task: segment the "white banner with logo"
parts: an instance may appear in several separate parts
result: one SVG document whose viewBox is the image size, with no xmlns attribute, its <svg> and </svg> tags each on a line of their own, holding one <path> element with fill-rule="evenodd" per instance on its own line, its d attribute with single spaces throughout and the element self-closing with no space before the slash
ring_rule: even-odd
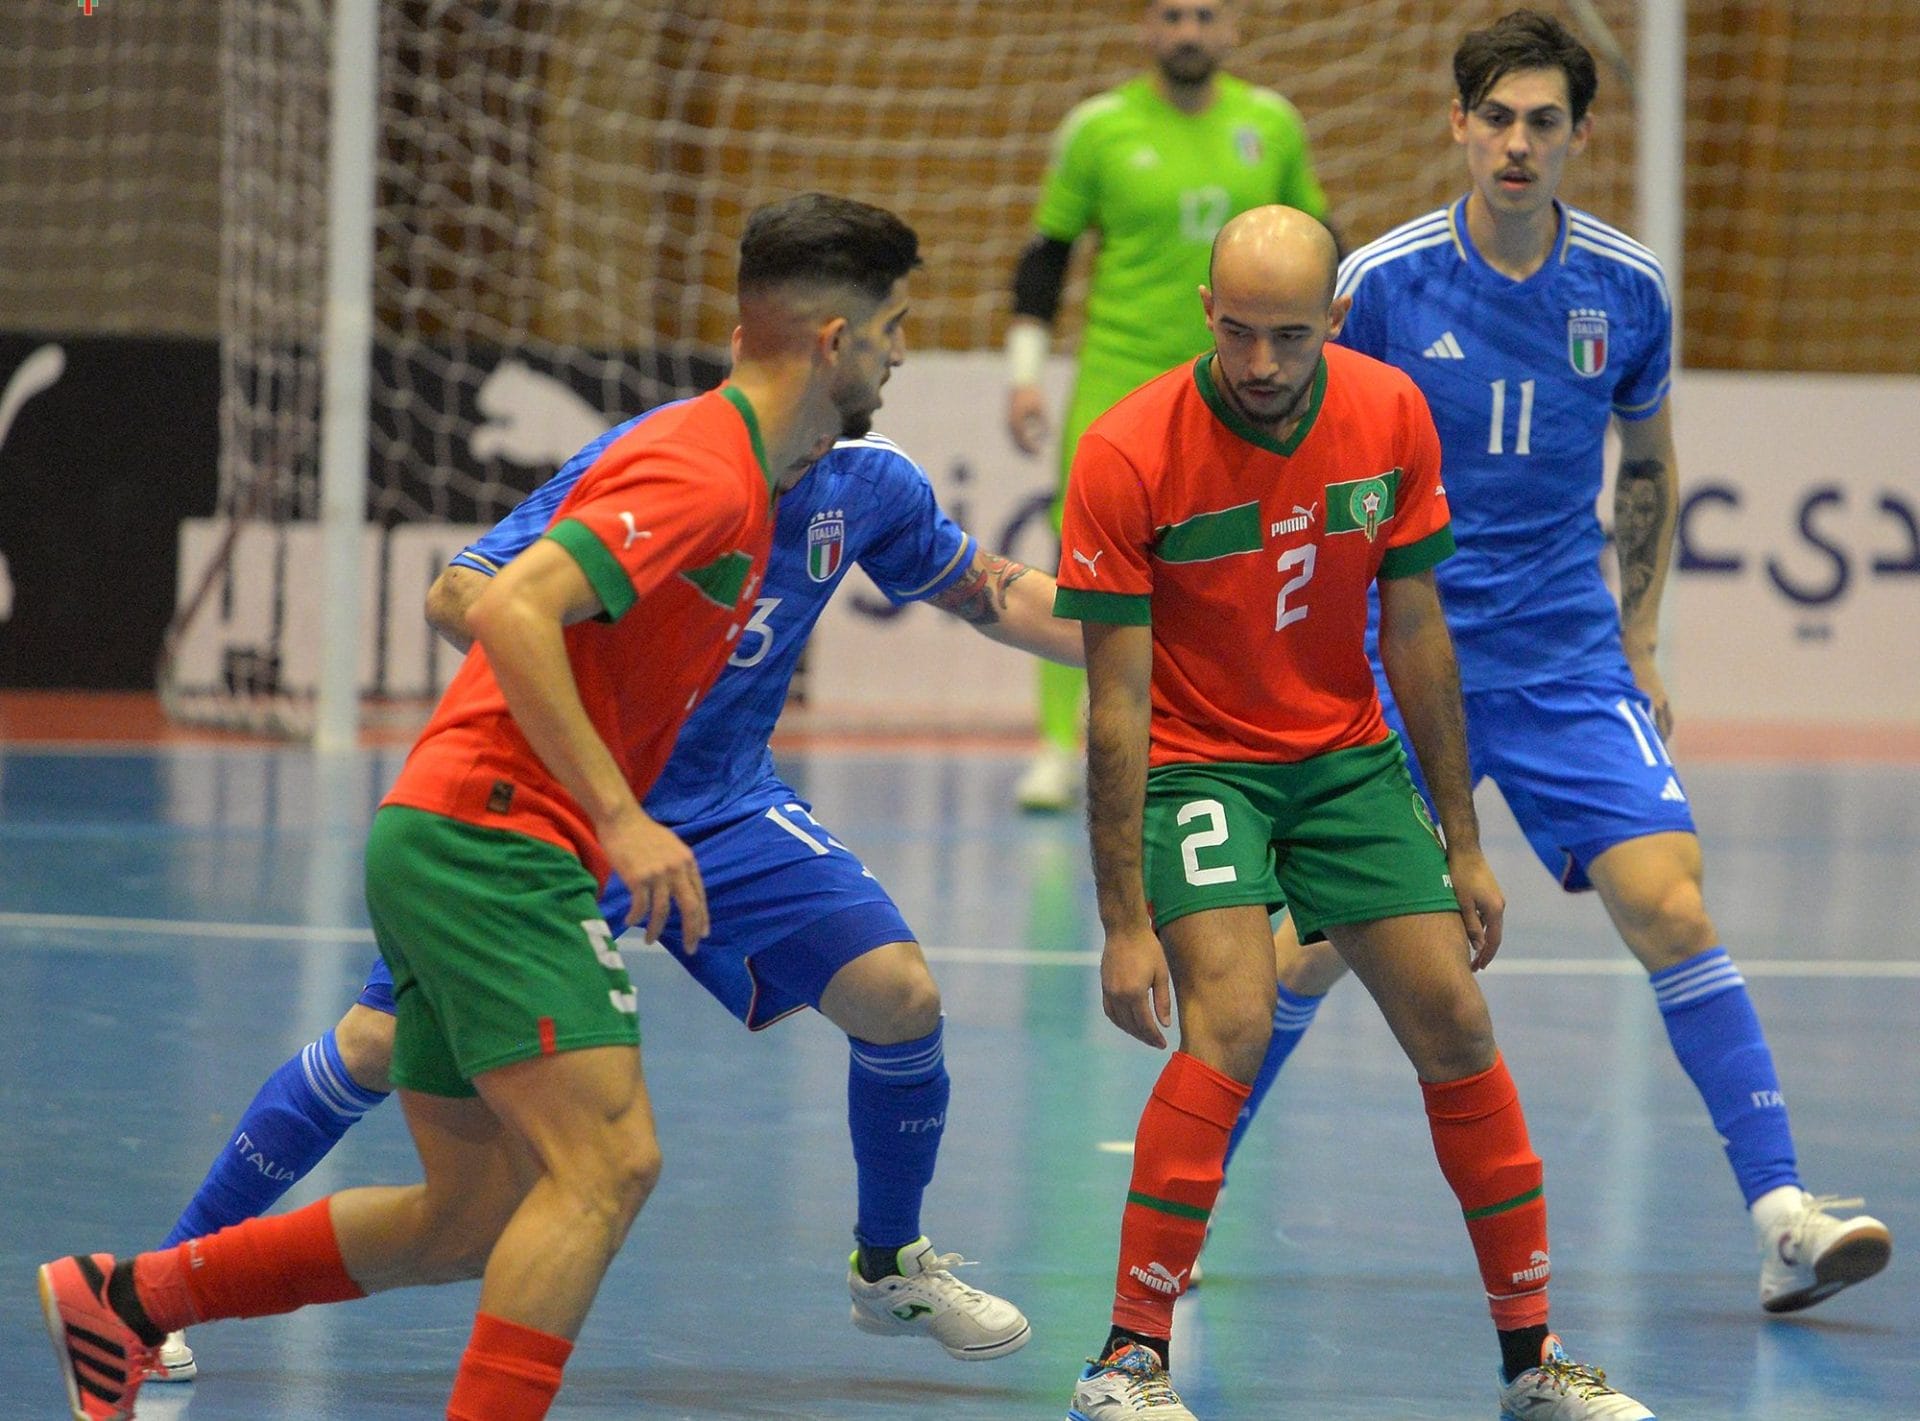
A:
<svg viewBox="0 0 1920 1421">
<path fill-rule="evenodd" d="M 1920 379 L 1697 372 L 1682 375 L 1672 401 L 1682 480 L 1679 538 L 1667 600 L 1664 666 L 1678 714 L 1711 720 L 1920 726 Z"/>
<path fill-rule="evenodd" d="M 1665 622 L 1663 661 L 1676 708 L 1684 720 L 1920 729 L 1920 379 L 1687 373 L 1674 393 L 1682 482 L 1682 516 Z M 924 605 L 893 609 L 856 568 L 822 618 L 804 663 L 800 690 L 808 719 L 834 727 L 1017 730 L 1033 724 L 1034 670 L 1030 658 L 989 641 L 957 619 Z M 916 353 L 890 382 L 878 424 L 925 468 L 945 509 L 990 549 L 1051 571 L 1059 554 L 1046 509 L 1055 480 L 1055 455 L 1021 456 L 1004 431 L 1004 363 L 996 353 Z M 217 613 L 196 621 L 181 652 L 186 681 L 201 685 L 246 677 L 253 647 L 276 644 L 272 677 L 287 689 L 312 686 L 322 627 L 315 580 L 297 574 L 314 563 L 314 527 L 248 529 L 223 580 Z M 378 572 L 365 604 L 363 684 L 395 697 L 431 694 L 443 687 L 458 658 L 427 632 L 420 611 L 426 584 L 477 528 L 417 524 L 382 535 L 371 528 L 365 566 Z M 197 585 L 223 528 L 190 520 L 182 529 L 181 595 Z M 1057 424 L 1071 372 L 1064 360 L 1048 369 L 1050 409 Z M 537 453 L 557 465 L 567 451 L 542 447 Z"/>
<path fill-rule="evenodd" d="M 1682 480 L 1682 522 L 1667 599 L 1663 659 L 1675 708 L 1688 721 L 1920 726 L 1920 379 L 1690 372 L 1680 375 L 1673 400 Z M 882 618 L 883 600 L 856 575 L 823 620 L 809 654 L 808 705 L 833 721 L 1003 727 L 1031 724 L 1033 671 L 1025 659 L 926 607 Z M 1054 458 L 1029 459 L 1014 451 L 1003 428 L 1004 364 L 992 353 L 914 354 L 889 385 L 879 424 L 926 468 L 945 507 L 989 548 L 1049 568 L 1058 552 L 1040 504 L 1052 486 Z M 1057 417 L 1068 378 L 1066 362 L 1055 362 L 1051 408 Z M 1610 499 L 1602 498 L 1601 517 L 1611 523 Z"/>
</svg>

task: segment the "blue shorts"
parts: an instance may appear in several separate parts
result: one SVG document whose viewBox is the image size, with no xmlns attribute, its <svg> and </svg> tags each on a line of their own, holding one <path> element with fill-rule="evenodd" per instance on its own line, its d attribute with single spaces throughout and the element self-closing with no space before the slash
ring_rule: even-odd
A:
<svg viewBox="0 0 1920 1421">
<path fill-rule="evenodd" d="M 1696 832 L 1685 791 L 1653 721 L 1649 701 L 1628 678 L 1610 682 L 1553 682 L 1466 694 L 1464 698 L 1472 782 L 1494 781 L 1538 858 L 1569 892 L 1591 889 L 1587 866 L 1609 848 L 1632 839 L 1663 832 Z M 1390 726 L 1412 745 L 1383 677 L 1380 692 Z M 1410 763 L 1418 789 L 1431 799 L 1418 765 Z"/>
<path fill-rule="evenodd" d="M 682 953 L 677 914 L 662 936 L 669 954 L 749 1029 L 759 1030 L 806 1006 L 816 1007 L 831 978 L 846 964 L 884 944 L 915 940 L 900 911 L 859 859 L 813 819 L 808 806 L 796 798 L 671 827 L 695 853 L 707 896 L 712 928 L 691 959 Z M 361 1005 L 393 1014 L 392 979 L 384 960 L 376 959 L 357 1001 Z M 599 904 L 617 933 L 624 925 L 632 898 L 618 878 L 611 880 Z"/>
</svg>

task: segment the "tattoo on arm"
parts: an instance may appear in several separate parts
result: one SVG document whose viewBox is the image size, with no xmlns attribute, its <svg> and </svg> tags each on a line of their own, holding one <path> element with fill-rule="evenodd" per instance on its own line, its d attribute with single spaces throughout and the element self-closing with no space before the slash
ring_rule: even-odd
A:
<svg viewBox="0 0 1920 1421">
<path fill-rule="evenodd" d="M 1614 503 L 1616 550 L 1620 579 L 1621 620 L 1633 621 L 1655 582 L 1667 530 L 1667 466 L 1663 461 L 1649 458 L 1623 462 L 1618 470 Z"/>
<path fill-rule="evenodd" d="M 1012 585 L 1032 569 L 1004 556 L 977 550 L 970 568 L 954 583 L 928 600 L 976 627 L 997 623 L 1006 609 L 1008 592 Z"/>
</svg>

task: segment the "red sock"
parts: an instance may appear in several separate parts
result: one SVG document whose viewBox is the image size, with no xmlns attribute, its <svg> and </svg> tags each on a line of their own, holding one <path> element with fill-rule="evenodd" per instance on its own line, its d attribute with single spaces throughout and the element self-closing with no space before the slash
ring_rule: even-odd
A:
<svg viewBox="0 0 1920 1421">
<path fill-rule="evenodd" d="M 446 1413 L 447 1421 L 542 1421 L 561 1385 L 562 1370 L 573 1349 L 572 1341 L 484 1313 L 477 1314 L 467 1350 L 462 1358 Z"/>
<path fill-rule="evenodd" d="M 1145 1336 L 1170 1337 L 1173 1308 L 1204 1240 L 1206 1224 L 1221 1186 L 1227 1144 L 1232 1127 L 1251 1090 L 1187 1054 L 1176 1051 L 1162 1073 L 1143 1112 L 1137 1132 L 1130 1189 L 1123 1217 L 1113 1322 L 1118 1326 Z"/>
<path fill-rule="evenodd" d="M 1530 1146 L 1522 1108 L 1503 1060 L 1497 1057 L 1493 1066 L 1479 1075 L 1440 1084 L 1421 1083 L 1440 1169 L 1461 1203 L 1496 1327 L 1504 1331 L 1548 1323 L 1547 1289 L 1550 1270 L 1542 1164 Z"/>
<path fill-rule="evenodd" d="M 200 1322 L 224 1318 L 269 1316 L 311 1304 L 342 1301 L 366 1295 L 345 1270 L 332 1223 L 329 1201 L 324 1199 L 288 1214 L 245 1221 L 204 1238 L 189 1240 L 172 1249 L 143 1254 L 134 1260 L 134 1280 L 139 1299 L 154 1325 L 169 1332 Z"/>
</svg>

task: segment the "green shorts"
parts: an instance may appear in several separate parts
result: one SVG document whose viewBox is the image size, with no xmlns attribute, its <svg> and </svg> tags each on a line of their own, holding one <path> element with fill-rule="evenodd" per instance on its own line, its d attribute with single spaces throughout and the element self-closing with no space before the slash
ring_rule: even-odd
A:
<svg viewBox="0 0 1920 1421">
<path fill-rule="evenodd" d="M 1143 827 L 1145 887 L 1156 928 L 1199 910 L 1245 905 L 1290 909 L 1302 941 L 1319 940 L 1327 927 L 1435 911 L 1458 912 L 1440 836 L 1413 785 L 1397 735 L 1373 745 L 1340 750 L 1295 763 L 1181 763 L 1156 767 L 1148 773 Z"/>
<path fill-rule="evenodd" d="M 396 1028 L 391 1077 L 401 1087 L 438 1096 L 473 1096 L 472 1079 L 488 1071 L 537 1056 L 607 1045 L 638 1046 L 636 993 L 597 904 L 597 883 L 576 857 L 557 846 L 515 832 L 483 828 L 417 809 L 388 805 L 375 814 L 366 849 L 366 895 L 376 942 L 394 977 Z"/>
</svg>

